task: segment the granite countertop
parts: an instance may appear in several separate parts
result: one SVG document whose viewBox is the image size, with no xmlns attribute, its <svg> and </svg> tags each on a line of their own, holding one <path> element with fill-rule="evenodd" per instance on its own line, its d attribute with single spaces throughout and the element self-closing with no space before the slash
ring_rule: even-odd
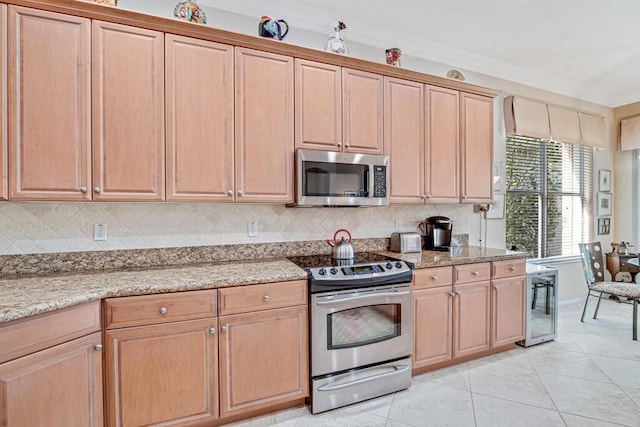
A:
<svg viewBox="0 0 640 427">
<path fill-rule="evenodd" d="M 270 260 L 226 262 L 215 264 L 170 268 L 152 268 L 100 273 L 62 274 L 34 277 L 19 277 L 0 280 L 0 324 L 26 317 L 44 313 L 108 297 L 113 297 L 204 289 L 293 280 L 307 279 L 307 272 L 285 259 L 274 259 Z"/>
<path fill-rule="evenodd" d="M 0 279 L 0 324 L 19 319 L 109 297 L 114 297 L 205 289 L 295 280 L 307 280 L 307 275 L 304 270 L 285 258 L 277 258 L 252 261 L 243 260 L 165 268 L 156 267 L 136 268 L 108 272 L 62 273 L 37 276 L 15 276 L 11 278 Z M 385 251 L 379 253 L 411 262 L 416 269 L 440 266 L 521 258 L 526 257 L 527 253 L 469 246 L 461 246 L 450 252 L 423 251 L 419 253 L 400 253 Z"/>
</svg>

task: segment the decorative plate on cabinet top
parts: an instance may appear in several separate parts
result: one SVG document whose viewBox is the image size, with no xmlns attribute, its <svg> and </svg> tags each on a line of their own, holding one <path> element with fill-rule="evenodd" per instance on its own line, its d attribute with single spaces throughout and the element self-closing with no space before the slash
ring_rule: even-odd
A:
<svg viewBox="0 0 640 427">
<path fill-rule="evenodd" d="M 206 24 L 207 20 L 205 12 L 203 11 L 195 1 L 186 1 L 180 2 L 175 6 L 174 12 L 174 16 L 182 20 L 202 24 Z"/>
<path fill-rule="evenodd" d="M 106 5 L 117 6 L 117 0 L 91 0 L 89 1 L 93 2 Z"/>
</svg>

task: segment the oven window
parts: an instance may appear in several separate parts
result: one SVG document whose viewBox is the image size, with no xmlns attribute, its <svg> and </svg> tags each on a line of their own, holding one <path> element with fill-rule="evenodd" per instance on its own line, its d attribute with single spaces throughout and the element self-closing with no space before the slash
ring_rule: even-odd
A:
<svg viewBox="0 0 640 427">
<path fill-rule="evenodd" d="M 327 315 L 327 341 L 328 349 L 336 349 L 356 347 L 387 340 L 401 335 L 401 304 L 379 304 L 368 306 L 358 307 L 337 312 Z"/>
</svg>

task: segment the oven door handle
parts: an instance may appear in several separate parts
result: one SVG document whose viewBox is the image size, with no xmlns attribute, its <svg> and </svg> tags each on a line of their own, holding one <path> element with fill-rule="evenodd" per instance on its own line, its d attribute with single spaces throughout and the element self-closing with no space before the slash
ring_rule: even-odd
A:
<svg viewBox="0 0 640 427">
<path fill-rule="evenodd" d="M 336 384 L 338 385 L 327 384 L 318 388 L 317 391 L 332 391 L 341 389 L 364 383 L 371 381 L 378 380 L 385 377 L 401 373 L 406 371 L 409 369 L 409 365 L 396 365 L 389 367 L 391 371 L 380 374 L 351 381 L 344 383 Z"/>
<path fill-rule="evenodd" d="M 384 292 L 368 294 L 362 294 L 351 296 L 341 297 L 337 298 L 318 301 L 314 304 L 321 305 L 328 305 L 337 303 L 341 303 L 368 298 L 383 297 L 391 297 L 407 295 L 411 293 L 411 291 L 398 291 L 396 292 Z"/>
</svg>

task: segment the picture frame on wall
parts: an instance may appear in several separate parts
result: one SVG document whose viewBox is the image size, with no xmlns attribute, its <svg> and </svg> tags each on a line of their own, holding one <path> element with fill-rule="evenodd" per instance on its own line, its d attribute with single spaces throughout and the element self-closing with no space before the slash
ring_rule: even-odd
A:
<svg viewBox="0 0 640 427">
<path fill-rule="evenodd" d="M 610 234 L 610 218 L 598 218 L 598 235 L 606 235 Z"/>
<path fill-rule="evenodd" d="M 611 192 L 611 170 L 600 169 L 599 171 L 598 178 L 598 191 L 603 192 Z"/>
<path fill-rule="evenodd" d="M 612 216 L 612 194 L 603 192 L 597 192 L 597 216 Z"/>
<path fill-rule="evenodd" d="M 486 219 L 500 219 L 504 217 L 505 203 L 505 194 L 494 194 L 493 199 L 493 203 L 489 204 L 489 209 L 486 214 L 487 214 Z"/>
</svg>

